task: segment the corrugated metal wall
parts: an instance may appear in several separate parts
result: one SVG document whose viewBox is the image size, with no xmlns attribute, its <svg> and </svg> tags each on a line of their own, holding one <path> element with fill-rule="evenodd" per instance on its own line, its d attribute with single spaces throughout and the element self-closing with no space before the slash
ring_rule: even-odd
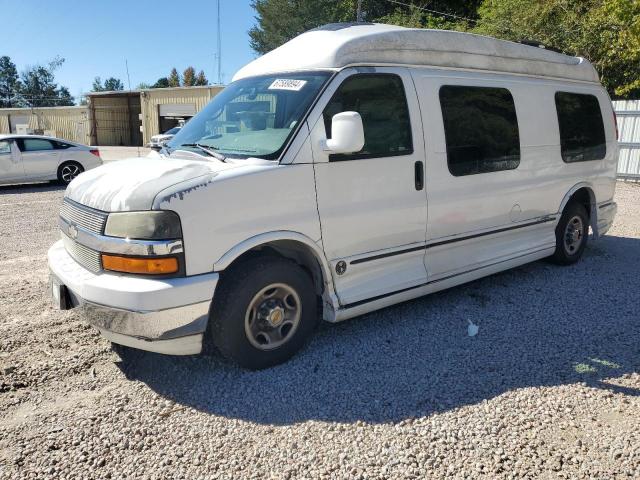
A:
<svg viewBox="0 0 640 480">
<path fill-rule="evenodd" d="M 216 86 L 210 86 L 206 87 L 192 87 L 176 88 L 154 89 L 141 92 L 141 102 L 143 129 L 143 143 L 147 145 L 153 135 L 160 133 L 159 128 L 160 123 L 159 112 L 159 105 L 164 104 L 193 104 L 197 113 L 218 93 L 222 90 L 222 87 Z"/>
<path fill-rule="evenodd" d="M 631 178 L 640 179 L 640 100 L 631 100 L 629 101 L 614 101 L 613 104 L 617 117 L 619 136 L 619 145 L 620 151 L 618 165 L 618 176 L 621 178 Z"/>
<path fill-rule="evenodd" d="M 0 109 L 0 133 L 11 133 L 10 128 L 10 116 L 27 118 L 28 122 L 29 128 L 35 131 L 51 131 L 57 137 L 80 143 L 87 144 L 90 142 L 89 131 L 89 124 L 88 120 L 89 116 L 87 107 L 81 106 L 72 106 L 70 107 L 48 107 L 36 108 Z"/>
</svg>

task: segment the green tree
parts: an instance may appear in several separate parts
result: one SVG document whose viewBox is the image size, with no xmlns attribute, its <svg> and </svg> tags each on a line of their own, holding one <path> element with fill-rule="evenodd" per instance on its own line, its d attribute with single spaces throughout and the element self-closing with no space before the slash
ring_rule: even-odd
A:
<svg viewBox="0 0 640 480">
<path fill-rule="evenodd" d="M 172 87 L 176 87 L 180 86 L 180 77 L 178 73 L 176 67 L 172 68 L 172 69 L 168 78 L 168 86 Z"/>
<path fill-rule="evenodd" d="M 14 97 L 19 93 L 20 88 L 20 84 L 16 66 L 7 55 L 0 57 L 0 108 L 7 108 L 13 106 L 15 101 Z"/>
<path fill-rule="evenodd" d="M 474 31 L 480 33 L 516 41 L 525 39 L 538 41 L 572 55 L 582 56 L 591 61 L 600 75 L 601 80 L 611 94 L 617 97 L 627 97 L 640 94 L 640 2 L 632 0 L 485 0 L 479 10 L 480 19 Z"/>
<path fill-rule="evenodd" d="M 21 83 L 20 92 L 19 106 L 38 107 L 70 105 L 74 105 L 73 98 L 66 87 L 59 87 L 55 82 L 54 72 L 64 63 L 64 58 L 57 57 L 46 66 L 38 65 L 27 67 L 20 75 L 20 79 Z"/>
<path fill-rule="evenodd" d="M 154 88 L 153 86 L 145 82 L 141 82 L 136 86 L 136 90 L 141 90 Z"/>
<path fill-rule="evenodd" d="M 192 66 L 188 66 L 184 71 L 182 77 L 182 85 L 185 86 L 195 86 L 196 74 L 195 70 Z"/>
<path fill-rule="evenodd" d="M 120 91 L 124 90 L 124 86 L 120 79 L 114 78 L 115 77 L 111 77 L 107 79 L 106 79 L 104 83 L 104 87 L 105 91 Z"/>
<path fill-rule="evenodd" d="M 102 83 L 101 77 L 97 76 L 93 78 L 95 79 L 94 80 L 92 86 L 92 91 L 95 92 L 99 92 L 104 90 Z"/>
<path fill-rule="evenodd" d="M 355 19 L 353 7 L 354 1 L 316 0 L 253 0 L 252 5 L 256 12 L 257 25 L 251 28 L 249 32 L 251 48 L 259 54 L 264 54 L 309 29 L 328 23 L 351 20 Z"/>
<path fill-rule="evenodd" d="M 101 77 L 97 76 L 94 80 L 92 87 L 92 91 L 96 92 L 105 91 L 121 91 L 125 89 L 122 83 L 119 79 L 112 77 L 107 78 L 102 84 Z"/>
<path fill-rule="evenodd" d="M 357 0 L 253 0 L 252 5 L 256 12 L 257 23 L 249 32 L 251 48 L 259 54 L 266 53 L 307 30 L 329 23 L 356 21 Z M 469 22 L 465 18 L 473 20 L 477 17 L 477 10 L 482 0 L 433 0 L 429 2 L 405 0 L 401 2 L 411 5 L 402 5 L 385 0 L 362 0 L 363 20 L 395 24 L 404 26 L 434 28 L 446 28 L 467 29 Z"/>
<path fill-rule="evenodd" d="M 205 86 L 209 84 L 208 79 L 207 79 L 203 70 L 200 70 L 195 79 L 195 83 L 193 83 L 197 86 Z"/>
<path fill-rule="evenodd" d="M 161 77 L 150 87 L 153 88 L 166 88 L 170 86 L 168 77 Z"/>
</svg>

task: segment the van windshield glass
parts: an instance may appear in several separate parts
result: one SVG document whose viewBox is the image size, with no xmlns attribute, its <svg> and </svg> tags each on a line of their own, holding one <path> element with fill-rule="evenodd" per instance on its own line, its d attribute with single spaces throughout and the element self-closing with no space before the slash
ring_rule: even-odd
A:
<svg viewBox="0 0 640 480">
<path fill-rule="evenodd" d="M 277 159 L 285 146 L 287 141 L 324 84 L 330 75 L 329 71 L 308 73 L 284 74 L 247 78 L 232 83 L 214 97 L 212 101 L 183 127 L 168 144 L 170 150 L 183 149 L 201 153 L 197 145 L 218 151 L 226 157 L 237 158 L 257 157 L 267 159 Z"/>
</svg>

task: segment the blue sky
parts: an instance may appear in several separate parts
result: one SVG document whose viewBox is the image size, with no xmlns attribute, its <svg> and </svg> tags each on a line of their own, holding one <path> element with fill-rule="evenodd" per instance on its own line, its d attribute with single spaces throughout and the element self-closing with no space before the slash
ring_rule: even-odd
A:
<svg viewBox="0 0 640 480">
<path fill-rule="evenodd" d="M 159 77 L 166 76 L 174 65 L 180 72 L 190 65 L 204 70 L 210 82 L 217 80 L 215 55 L 216 49 L 216 0 L 191 0 L 181 1 L 117 0 L 85 1 L 75 0 L 0 0 L 3 20 L 0 54 L 10 56 L 20 72 L 27 65 L 47 62 L 57 55 L 65 58 L 65 62 L 56 73 L 56 80 L 61 85 L 67 86 L 74 97 L 91 89 L 94 76 L 120 78 L 127 89 L 125 58 L 128 62 L 132 89 L 141 82 L 154 83 Z M 228 82 L 237 70 L 256 56 L 249 46 L 248 30 L 255 24 L 255 12 L 250 6 L 250 0 L 221 0 L 222 68 L 224 81 Z"/>
</svg>

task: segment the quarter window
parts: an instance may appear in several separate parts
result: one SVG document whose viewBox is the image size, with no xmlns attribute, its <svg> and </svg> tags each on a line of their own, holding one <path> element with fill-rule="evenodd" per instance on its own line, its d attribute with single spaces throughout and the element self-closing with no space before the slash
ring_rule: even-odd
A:
<svg viewBox="0 0 640 480">
<path fill-rule="evenodd" d="M 10 154 L 11 152 L 11 145 L 10 141 L 0 141 L 0 154 Z"/>
<path fill-rule="evenodd" d="M 361 115 L 364 129 L 365 141 L 363 149 L 355 154 L 339 155 L 330 155 L 330 161 L 407 155 L 413 153 L 410 118 L 403 83 L 399 76 L 391 74 L 365 74 L 349 77 L 342 83 L 325 109 L 323 114 L 327 138 L 331 139 L 331 127 L 332 117 L 339 113 L 347 111 L 356 111 Z"/>
<path fill-rule="evenodd" d="M 561 153 L 564 162 L 569 163 L 603 159 L 606 154 L 606 143 L 604 125 L 598 99 L 592 95 L 563 92 L 556 92 L 555 99 L 559 125 Z"/>
<path fill-rule="evenodd" d="M 448 168 L 453 176 L 462 176 L 516 169 L 520 162 L 520 147 L 518 123 L 514 101 L 509 89 L 463 86 L 442 86 L 439 93 L 443 117 L 446 143 Z"/>
</svg>

